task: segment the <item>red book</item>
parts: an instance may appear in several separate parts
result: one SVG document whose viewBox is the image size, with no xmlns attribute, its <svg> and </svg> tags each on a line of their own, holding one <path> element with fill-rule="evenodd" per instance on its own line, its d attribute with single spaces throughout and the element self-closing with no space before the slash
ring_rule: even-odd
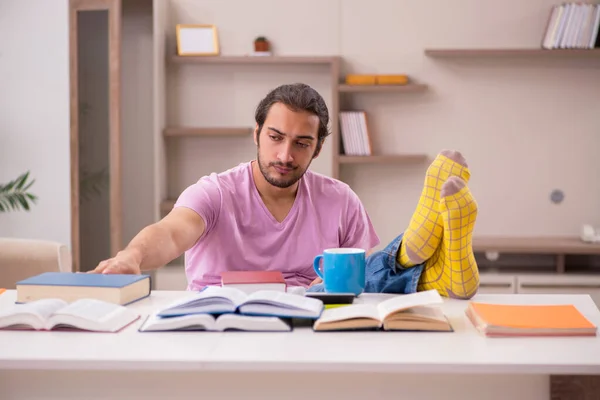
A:
<svg viewBox="0 0 600 400">
<path fill-rule="evenodd" d="M 221 274 L 221 283 L 223 287 L 232 287 L 237 288 L 247 293 L 251 293 L 260 290 L 272 290 L 285 292 L 287 287 L 285 280 L 281 271 L 226 271 Z"/>
</svg>

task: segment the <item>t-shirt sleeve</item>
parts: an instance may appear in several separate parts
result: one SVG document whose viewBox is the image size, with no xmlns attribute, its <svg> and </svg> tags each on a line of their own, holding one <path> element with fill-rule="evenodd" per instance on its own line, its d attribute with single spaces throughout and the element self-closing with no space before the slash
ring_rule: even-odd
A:
<svg viewBox="0 0 600 400">
<path fill-rule="evenodd" d="M 376 246 L 380 243 L 380 239 L 376 233 L 369 216 L 358 196 L 350 189 L 348 189 L 348 197 L 345 224 L 343 231 L 341 243 L 340 247 L 351 248 L 360 248 L 368 251 Z"/>
<path fill-rule="evenodd" d="M 220 211 L 222 195 L 219 186 L 212 176 L 205 176 L 195 183 L 187 187 L 180 195 L 175 203 L 174 207 L 186 207 L 192 209 L 202 217 L 205 223 L 206 227 L 204 235 L 212 230 L 217 220 Z"/>
</svg>

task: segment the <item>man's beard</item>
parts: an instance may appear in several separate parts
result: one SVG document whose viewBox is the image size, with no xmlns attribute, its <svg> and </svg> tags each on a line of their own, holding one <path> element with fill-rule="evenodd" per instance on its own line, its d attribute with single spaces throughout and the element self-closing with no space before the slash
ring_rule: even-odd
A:
<svg viewBox="0 0 600 400">
<path fill-rule="evenodd" d="M 269 163 L 268 165 L 263 162 L 259 154 L 257 154 L 257 158 L 260 171 L 267 182 L 276 187 L 281 188 L 287 188 L 295 184 L 305 173 L 306 169 L 302 169 L 298 166 L 294 166 L 290 163 L 274 162 Z M 278 166 L 291 169 L 287 176 L 281 178 L 272 176 L 269 172 L 269 168 L 274 166 Z"/>
</svg>

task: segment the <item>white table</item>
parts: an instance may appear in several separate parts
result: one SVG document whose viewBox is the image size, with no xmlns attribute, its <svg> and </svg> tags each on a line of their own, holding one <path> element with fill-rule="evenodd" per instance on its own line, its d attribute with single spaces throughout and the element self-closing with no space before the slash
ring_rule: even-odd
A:
<svg viewBox="0 0 600 400">
<path fill-rule="evenodd" d="M 600 338 L 485 338 L 477 332 L 464 316 L 466 301 L 446 300 L 444 309 L 455 329 L 452 333 L 369 332 L 317 333 L 308 328 L 298 328 L 289 333 L 215 332 L 191 332 L 141 333 L 137 331 L 142 320 L 119 333 L 1 331 L 0 336 L 0 399 L 52 398 L 95 399 L 107 397 L 112 399 L 213 398 L 276 399 L 385 399 L 510 399 L 549 400 L 549 375 L 554 374 L 600 374 Z M 528 303 L 573 303 L 594 323 L 600 325 L 600 313 L 588 295 L 479 295 L 475 299 L 493 302 Z M 190 293 L 182 292 L 154 291 L 150 297 L 130 306 L 145 316 L 153 310 Z M 0 307 L 7 307 L 14 302 L 16 292 L 8 291 L 0 297 Z M 386 295 L 363 295 L 362 301 L 380 301 Z"/>
</svg>

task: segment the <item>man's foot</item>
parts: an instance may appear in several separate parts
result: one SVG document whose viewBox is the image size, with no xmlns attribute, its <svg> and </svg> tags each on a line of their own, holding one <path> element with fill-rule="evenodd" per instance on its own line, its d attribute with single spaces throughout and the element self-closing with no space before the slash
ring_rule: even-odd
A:
<svg viewBox="0 0 600 400">
<path fill-rule="evenodd" d="M 431 258 L 427 260 L 417 290 L 425 290 L 436 289 L 443 296 L 465 299 L 471 298 L 477 291 L 479 284 L 479 274 L 472 248 L 472 237 L 478 210 L 477 204 L 465 182 L 457 177 L 450 177 L 442 187 L 441 191 L 440 212 L 444 227 L 442 243 Z"/>
<path fill-rule="evenodd" d="M 410 223 L 404 234 L 398 257 L 398 261 L 402 266 L 409 267 L 423 262 L 431 257 L 441 242 L 443 227 L 443 223 L 439 213 L 440 193 L 442 186 L 450 176 L 459 177 L 467 183 L 470 177 L 470 172 L 465 159 L 459 151 L 443 150 L 428 168 L 425 179 L 423 190 L 417 206 Z"/>
</svg>

